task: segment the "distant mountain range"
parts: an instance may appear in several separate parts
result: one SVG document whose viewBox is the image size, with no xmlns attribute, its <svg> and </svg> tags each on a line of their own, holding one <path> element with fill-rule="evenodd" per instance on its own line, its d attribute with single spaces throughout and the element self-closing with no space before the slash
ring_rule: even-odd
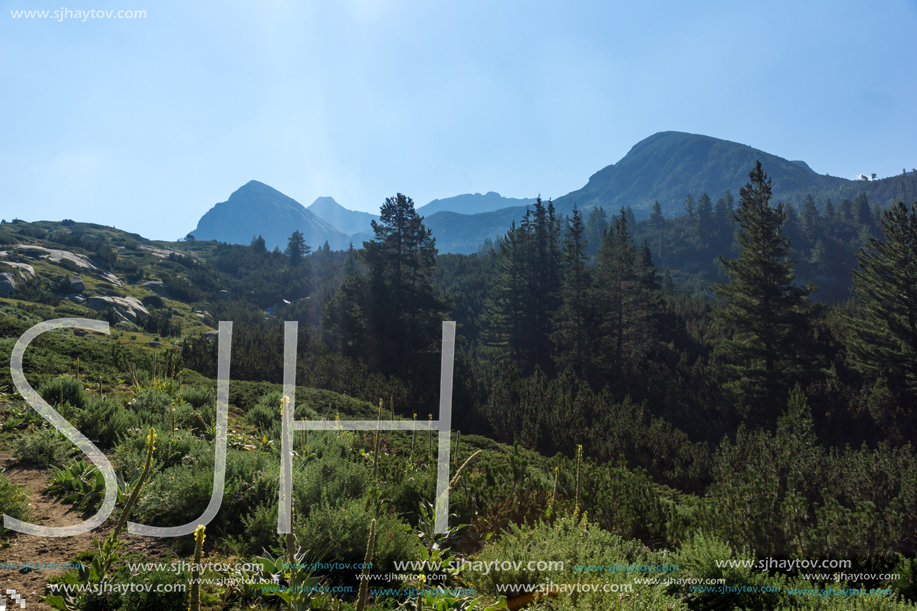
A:
<svg viewBox="0 0 917 611">
<path fill-rule="evenodd" d="M 524 207 L 534 204 L 536 198 L 524 199 L 510 198 L 504 197 L 495 192 L 489 192 L 483 195 L 479 193 L 460 195 L 443 199 L 436 199 L 416 210 L 423 217 L 439 212 L 451 212 L 468 215 L 491 212 L 512 207 Z"/>
<path fill-rule="evenodd" d="M 314 249 L 322 245 L 327 241 L 332 249 L 340 250 L 348 247 L 349 237 L 293 199 L 260 182 L 252 180 L 230 195 L 229 200 L 217 204 L 202 216 L 195 230 L 190 233 L 198 240 L 213 240 L 235 244 L 248 244 L 259 235 L 264 238 L 269 250 L 279 246 L 282 251 L 286 246 L 290 235 L 297 230 L 303 233 L 306 243 Z"/>
<path fill-rule="evenodd" d="M 371 220 L 379 221 L 379 215 L 358 211 L 349 210 L 338 203 L 331 197 L 319 197 L 306 209 L 328 223 L 341 232 L 350 235 L 371 232 Z"/>
<path fill-rule="evenodd" d="M 739 189 L 748 181 L 748 173 L 759 159 L 772 180 L 773 200 L 798 204 L 810 193 L 821 206 L 829 196 L 835 204 L 864 192 L 871 203 L 886 205 L 899 199 L 909 202 L 917 198 L 917 171 L 875 181 L 858 181 L 818 174 L 803 161 L 792 161 L 740 144 L 707 136 L 675 132 L 660 132 L 636 144 L 617 164 L 610 165 L 593 174 L 585 186 L 553 201 L 558 214 L 571 215 L 574 204 L 584 211 L 601 205 L 609 214 L 629 205 L 639 219 L 648 217 L 654 202 L 658 200 L 666 217 L 684 214 L 683 203 L 689 193 L 698 199 L 705 191 L 714 201 L 729 189 L 738 201 Z M 193 234 L 197 240 L 213 239 L 231 243 L 248 244 L 254 235 L 263 235 L 269 247 L 285 247 L 290 234 L 298 228 L 314 250 L 327 240 L 332 249 L 346 248 L 351 241 L 355 247 L 372 238 L 370 222 L 379 216 L 347 209 L 329 197 L 320 197 L 308 208 L 266 185 L 252 180 L 204 215 Z M 436 239 L 439 252 L 473 253 L 484 239 L 505 233 L 514 219 L 518 222 L 535 199 L 504 198 L 494 191 L 437 199 L 417 209 Z"/>
<path fill-rule="evenodd" d="M 683 202 L 689 193 L 696 198 L 705 192 L 715 200 L 723 195 L 728 188 L 738 200 L 740 188 L 748 181 L 748 173 L 759 159 L 772 182 L 773 202 L 800 203 L 810 193 L 821 205 L 828 196 L 837 204 L 845 198 L 853 199 L 863 191 L 870 201 L 884 204 L 907 194 L 906 184 L 911 184 L 911 199 L 916 195 L 914 175 L 898 176 L 875 181 L 856 181 L 816 173 L 803 161 L 790 161 L 746 145 L 706 136 L 675 132 L 660 132 L 638 143 L 616 164 L 610 165 L 592 175 L 584 187 L 556 199 L 553 203 L 559 211 L 569 214 L 575 202 L 581 210 L 601 205 L 608 212 L 630 205 L 638 218 L 647 218 L 655 201 L 659 201 L 665 215 L 671 217 L 684 214 Z"/>
</svg>

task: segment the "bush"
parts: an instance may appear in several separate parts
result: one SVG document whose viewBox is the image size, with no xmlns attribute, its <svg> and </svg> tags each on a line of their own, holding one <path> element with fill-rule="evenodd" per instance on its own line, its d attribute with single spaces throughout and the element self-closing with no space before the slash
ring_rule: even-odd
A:
<svg viewBox="0 0 917 611">
<path fill-rule="evenodd" d="M 215 399 L 216 395 L 215 390 L 211 387 L 198 385 L 186 387 L 182 391 L 182 398 L 196 409 L 207 408 L 212 408 L 215 404 Z"/>
<path fill-rule="evenodd" d="M 132 576 L 126 566 L 115 574 L 113 582 L 119 584 L 144 584 L 144 591 L 148 586 L 149 591 L 109 592 L 102 594 L 84 594 L 80 606 L 81 611 L 116 611 L 120 610 L 131 611 L 184 611 L 188 604 L 188 595 L 182 591 L 164 592 L 157 592 L 157 586 L 169 584 L 174 585 L 189 583 L 190 575 L 185 572 L 178 574 L 170 570 L 156 569 Z"/>
<path fill-rule="evenodd" d="M 76 411 L 70 421 L 88 438 L 99 445 L 111 447 L 117 443 L 119 436 L 124 435 L 130 429 L 138 426 L 139 420 L 136 414 L 127 409 L 121 402 L 110 398 L 94 398 L 89 398 L 84 409 Z"/>
<path fill-rule="evenodd" d="M 71 443 L 69 439 L 52 428 L 46 428 L 33 433 L 26 433 L 12 441 L 14 456 L 21 462 L 31 463 L 45 468 L 50 464 L 63 464 L 68 462 L 78 451 L 77 447 Z"/>
<path fill-rule="evenodd" d="M 17 519 L 27 521 L 31 516 L 31 512 L 29 506 L 29 500 L 24 487 L 13 483 L 11 480 L 0 472 L 0 515 L 8 515 Z M 0 521 L 0 535 L 5 534 L 6 530 Z"/>
<path fill-rule="evenodd" d="M 372 570 L 383 572 L 394 570 L 394 561 L 411 561 L 421 559 L 421 543 L 409 526 L 391 514 L 374 515 L 368 510 L 364 499 L 355 499 L 343 505 L 332 505 L 327 499 L 319 506 L 311 508 L 308 518 L 297 520 L 296 537 L 317 557 L 321 557 L 326 562 L 337 561 L 353 563 L 361 563 L 365 555 L 371 520 L 375 517 L 377 521 L 377 535 Z"/>
<path fill-rule="evenodd" d="M 63 405 L 68 404 L 77 408 L 81 408 L 85 407 L 87 399 L 83 385 L 81 381 L 68 375 L 63 375 L 49 380 L 40 386 L 38 393 L 45 401 L 52 405 Z"/>
<path fill-rule="evenodd" d="M 335 433 L 320 435 L 313 434 L 309 441 L 309 451 L 315 454 L 318 458 L 307 463 L 296 472 L 301 474 L 302 482 L 296 482 L 293 493 L 297 511 L 301 516 L 309 516 L 312 510 L 324 503 L 333 508 L 341 507 L 353 500 L 361 498 L 369 488 L 371 477 L 369 470 L 361 463 L 352 462 L 349 458 L 350 446 Z"/>
<path fill-rule="evenodd" d="M 283 395 L 280 391 L 275 391 L 264 394 L 259 400 L 246 414 L 246 421 L 255 428 L 266 433 L 272 429 L 275 423 L 280 422 L 280 402 Z"/>
</svg>

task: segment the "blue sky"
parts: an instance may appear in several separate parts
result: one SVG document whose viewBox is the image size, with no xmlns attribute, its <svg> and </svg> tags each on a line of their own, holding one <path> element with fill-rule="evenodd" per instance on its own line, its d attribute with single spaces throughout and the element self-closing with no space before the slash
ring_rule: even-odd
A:
<svg viewBox="0 0 917 611">
<path fill-rule="evenodd" d="M 141 0 L 44 2 L 40 0 L 0 0 L 0 186 L 0 217 L 35 220 L 67 218 L 116 226 L 157 240 L 182 237 L 211 206 L 251 179 L 263 181 L 308 206 L 317 196 L 331 196 L 348 208 L 376 212 L 385 198 L 401 191 L 420 204 L 461 193 L 495 191 L 509 197 L 558 197 L 584 185 L 592 173 L 622 158 L 635 143 L 661 130 L 687 131 L 744 143 L 783 157 L 804 160 L 817 172 L 852 178 L 861 172 L 887 176 L 917 167 L 917 0 L 893 0 L 871 4 L 844 2 L 695 3 L 675 2 L 408 1 L 366 0 L 183 3 Z M 12 10 L 146 10 L 141 19 L 13 19 Z"/>
</svg>

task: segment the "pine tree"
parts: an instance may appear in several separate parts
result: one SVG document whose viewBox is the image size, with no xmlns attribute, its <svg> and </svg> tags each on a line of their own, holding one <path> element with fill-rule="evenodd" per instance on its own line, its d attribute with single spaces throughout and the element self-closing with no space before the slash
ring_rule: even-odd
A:
<svg viewBox="0 0 917 611">
<path fill-rule="evenodd" d="M 303 235 L 298 229 L 289 237 L 287 247 L 284 252 L 289 258 L 291 267 L 295 267 L 299 265 L 305 256 L 309 254 L 310 248 L 306 243 Z"/>
<path fill-rule="evenodd" d="M 917 391 L 917 200 L 911 207 L 910 212 L 905 204 L 900 201 L 883 213 L 882 226 L 884 242 L 872 237 L 857 256 L 860 270 L 853 272 L 854 291 L 861 309 L 861 316 L 847 319 L 854 332 L 848 347 L 858 369 L 874 375 L 886 376 L 893 385 L 912 393 Z"/>
<path fill-rule="evenodd" d="M 588 296 L 591 289 L 591 270 L 587 265 L 586 246 L 584 235 L 585 226 L 575 204 L 563 245 L 563 261 L 564 279 L 560 307 L 554 322 L 555 330 L 552 337 L 557 349 L 557 361 L 560 367 L 569 367 L 580 376 L 589 369 L 592 360 L 591 347 L 592 315 Z"/>
<path fill-rule="evenodd" d="M 705 191 L 697 203 L 697 222 L 699 234 L 703 240 L 708 239 L 713 232 L 713 207 L 712 200 Z"/>
<path fill-rule="evenodd" d="M 649 221 L 651 231 L 653 238 L 654 244 L 657 254 L 662 252 L 664 244 L 665 230 L 665 219 L 659 202 L 655 200 L 652 210 Z"/>
<path fill-rule="evenodd" d="M 865 193 L 859 193 L 854 202 L 854 211 L 856 222 L 862 226 L 873 226 L 873 218 L 868 200 Z"/>
<path fill-rule="evenodd" d="M 601 243 L 602 237 L 607 227 L 607 215 L 602 207 L 598 206 L 591 209 L 586 221 L 585 230 L 586 250 L 587 256 L 592 257 L 598 252 Z"/>
<path fill-rule="evenodd" d="M 605 235 L 598 253 L 592 295 L 593 307 L 599 313 L 599 334 L 600 352 L 611 380 L 617 383 L 623 382 L 623 378 L 634 372 L 637 364 L 647 351 L 651 332 L 651 319 L 653 315 L 648 303 L 644 285 L 647 280 L 646 273 L 640 274 L 637 267 L 638 256 L 623 209 Z"/>
<path fill-rule="evenodd" d="M 502 240 L 500 249 L 498 253 L 492 286 L 489 292 L 482 321 L 483 330 L 482 337 L 485 344 L 519 364 L 523 361 L 526 343 L 524 333 L 526 312 L 525 301 L 526 297 L 525 284 L 527 279 L 525 265 L 526 235 L 513 221 L 510 228 Z"/>
<path fill-rule="evenodd" d="M 528 376 L 536 366 L 549 373 L 553 367 L 552 320 L 560 304 L 561 275 L 560 268 L 560 228 L 551 201 L 546 208 L 538 197 L 532 208 L 528 209 L 518 229 L 513 225 L 505 240 L 513 240 L 510 246 L 505 241 L 498 260 L 498 269 L 483 322 L 490 329 L 484 339 L 488 344 L 514 359 Z"/>
<path fill-rule="evenodd" d="M 264 239 L 261 235 L 257 235 L 259 236 L 253 238 L 250 244 L 250 249 L 256 254 L 263 254 L 267 253 L 266 244 Z"/>
<path fill-rule="evenodd" d="M 800 217 L 803 230 L 809 240 L 813 241 L 817 239 L 817 236 L 820 231 L 820 219 L 818 209 L 812 196 L 807 194 L 802 204 Z"/>
<path fill-rule="evenodd" d="M 793 262 L 789 257 L 789 240 L 782 235 L 781 228 L 786 216 L 783 206 L 770 207 L 771 183 L 758 161 L 749 175 L 750 181 L 740 190 L 741 204 L 734 217 L 741 227 L 738 236 L 740 252 L 735 260 L 719 259 L 730 283 L 713 285 L 713 292 L 727 304 L 715 310 L 715 317 L 722 327 L 732 332 L 731 336 L 721 341 L 717 353 L 727 361 L 727 369 L 732 379 L 730 386 L 741 397 L 744 407 L 758 410 L 751 418 L 759 422 L 770 421 L 799 372 L 807 334 L 806 313 L 808 309 L 807 295 L 815 288 L 794 286 Z"/>
<path fill-rule="evenodd" d="M 688 194 L 685 200 L 684 207 L 686 211 L 687 215 L 693 224 L 696 220 L 696 212 L 697 206 L 696 202 L 694 198 L 691 194 Z"/>
<path fill-rule="evenodd" d="M 719 230 L 725 227 L 731 227 L 734 212 L 733 208 L 734 204 L 734 197 L 728 189 L 722 198 L 718 199 L 716 203 L 714 216 L 716 224 Z"/>
<path fill-rule="evenodd" d="M 454 296 L 436 298 L 430 278 L 436 265 L 436 246 L 430 230 L 425 227 L 410 198 L 399 193 L 395 197 L 387 198 L 381 208 L 379 221 L 371 221 L 374 239 L 363 244 L 362 259 L 369 268 L 369 284 L 372 306 L 367 315 L 367 327 L 372 338 L 376 343 L 374 351 L 380 371 L 404 376 L 414 370 L 428 368 L 422 355 L 438 347 L 442 317 L 451 307 Z"/>
</svg>

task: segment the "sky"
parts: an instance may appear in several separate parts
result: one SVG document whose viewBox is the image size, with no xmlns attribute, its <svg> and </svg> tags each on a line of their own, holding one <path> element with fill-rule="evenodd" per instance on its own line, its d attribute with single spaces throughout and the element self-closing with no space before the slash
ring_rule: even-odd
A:
<svg viewBox="0 0 917 611">
<path fill-rule="evenodd" d="M 593 173 L 621 159 L 634 144 L 657 132 L 671 130 L 702 134 L 745 144 L 791 160 L 805 160 L 816 172 L 854 179 L 860 173 L 888 176 L 917 167 L 917 0 L 890 0 L 867 4 L 838 1 L 743 3 L 617 2 L 387 0 L 170 2 L 141 0 L 0 1 L 0 216 L 30 221 L 71 219 L 114 226 L 154 239 L 174 240 L 194 229 L 201 215 L 251 179 L 262 181 L 307 206 L 319 196 L 330 196 L 349 209 L 377 212 L 385 198 L 404 192 L 420 206 L 434 199 L 494 190 L 508 197 L 558 197 L 584 186 Z M 48 18 L 25 18 L 19 11 L 50 11 Z"/>
</svg>

